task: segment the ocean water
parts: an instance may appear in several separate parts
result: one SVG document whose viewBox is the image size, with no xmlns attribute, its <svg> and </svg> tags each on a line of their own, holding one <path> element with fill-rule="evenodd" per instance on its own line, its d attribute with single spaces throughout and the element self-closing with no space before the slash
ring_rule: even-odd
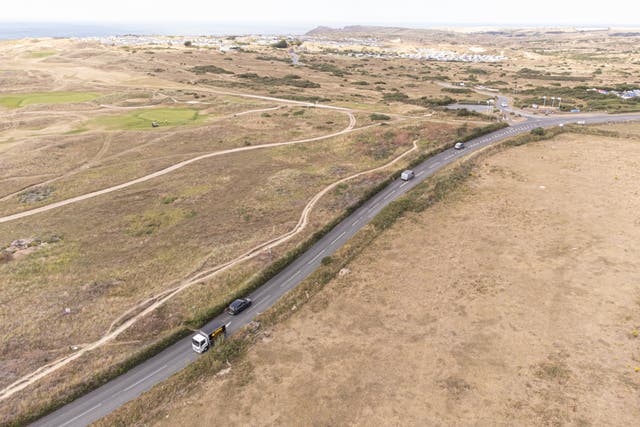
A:
<svg viewBox="0 0 640 427">
<path fill-rule="evenodd" d="M 101 37 L 130 34 L 141 35 L 160 35 L 193 36 L 210 35 L 217 36 L 255 34 L 284 35 L 301 35 L 315 27 L 309 24 L 283 23 L 232 23 L 228 22 L 166 23 L 102 23 L 90 24 L 68 23 L 34 23 L 0 22 L 0 40 L 6 40 L 28 38 L 53 37 Z"/>
</svg>

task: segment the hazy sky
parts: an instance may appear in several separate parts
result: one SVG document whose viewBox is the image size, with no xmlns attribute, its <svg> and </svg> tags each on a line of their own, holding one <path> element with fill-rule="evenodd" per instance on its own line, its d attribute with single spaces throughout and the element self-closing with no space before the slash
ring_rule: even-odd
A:
<svg viewBox="0 0 640 427">
<path fill-rule="evenodd" d="M 599 25 L 640 26 L 640 2 L 636 0 L 608 0 L 604 1 L 588 0 L 434 0 L 318 0 L 314 1 L 296 0 L 269 1 L 265 0 L 99 0 L 5 0 L 0 7 L 0 21 L 81 22 L 94 23 L 106 21 L 125 22 L 164 22 L 173 21 L 222 22 L 254 22 L 328 24 L 402 23 L 425 24 L 530 24 Z"/>
</svg>

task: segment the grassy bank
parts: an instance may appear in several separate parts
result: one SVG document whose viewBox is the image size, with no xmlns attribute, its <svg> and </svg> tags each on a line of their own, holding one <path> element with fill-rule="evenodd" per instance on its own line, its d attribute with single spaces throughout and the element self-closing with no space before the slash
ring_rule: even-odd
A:
<svg viewBox="0 0 640 427">
<path fill-rule="evenodd" d="M 0 94 L 0 105 L 9 108 L 18 108 L 34 104 L 50 104 L 73 103 L 87 102 L 97 98 L 101 95 L 91 92 L 46 92 L 44 93 L 5 94 Z"/>
</svg>

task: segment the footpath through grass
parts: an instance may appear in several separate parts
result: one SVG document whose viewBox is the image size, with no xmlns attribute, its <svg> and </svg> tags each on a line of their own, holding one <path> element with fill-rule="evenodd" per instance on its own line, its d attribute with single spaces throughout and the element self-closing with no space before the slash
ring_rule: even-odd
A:
<svg viewBox="0 0 640 427">
<path fill-rule="evenodd" d="M 8 94 L 0 94 L 0 105 L 9 108 L 18 108 L 35 104 L 50 104 L 73 103 L 85 102 L 93 100 L 101 96 L 100 94 L 91 92 L 47 92 L 43 93 Z"/>
</svg>

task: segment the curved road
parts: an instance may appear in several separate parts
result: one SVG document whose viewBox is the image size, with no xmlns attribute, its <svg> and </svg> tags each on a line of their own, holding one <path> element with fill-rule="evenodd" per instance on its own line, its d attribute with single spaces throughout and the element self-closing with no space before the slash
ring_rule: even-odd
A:
<svg viewBox="0 0 640 427">
<path fill-rule="evenodd" d="M 467 142 L 464 150 L 449 149 L 428 159 L 414 168 L 415 179 L 408 181 L 395 180 L 344 220 L 285 269 L 258 289 L 248 295 L 254 302 L 250 308 L 236 316 L 221 314 L 206 325 L 203 329 L 208 329 L 217 324 L 226 323 L 228 333 L 232 334 L 247 324 L 259 314 L 269 309 L 281 297 L 300 283 L 320 266 L 322 258 L 332 255 L 389 203 L 398 198 L 442 168 L 471 152 L 518 134 L 525 133 L 536 127 L 550 127 L 582 120 L 591 124 L 640 120 L 640 115 L 629 114 L 616 116 L 560 117 L 535 119 L 508 127 Z M 182 369 L 199 356 L 191 350 L 191 336 L 188 336 L 119 377 L 37 421 L 32 425 L 58 427 L 85 426 L 101 418 Z"/>
</svg>

